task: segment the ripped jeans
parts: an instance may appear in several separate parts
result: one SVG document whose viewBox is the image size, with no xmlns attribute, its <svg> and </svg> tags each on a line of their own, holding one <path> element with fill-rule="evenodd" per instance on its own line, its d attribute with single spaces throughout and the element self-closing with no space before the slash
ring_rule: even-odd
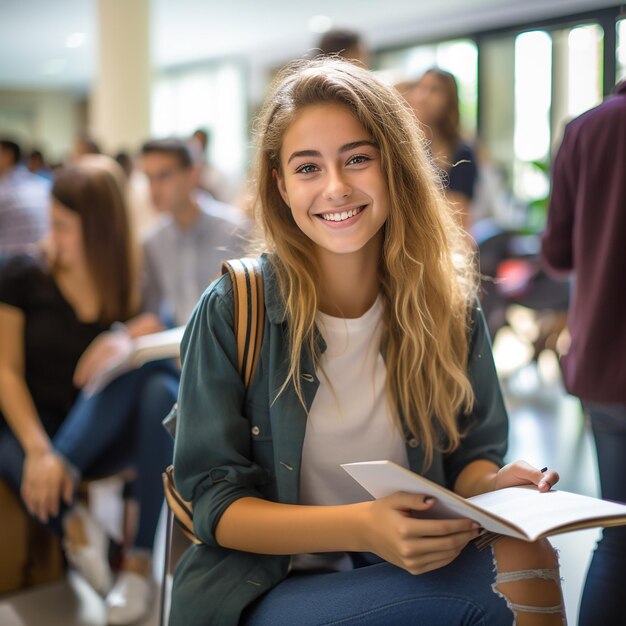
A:
<svg viewBox="0 0 626 626">
<path fill-rule="evenodd" d="M 496 579 L 494 572 L 494 556 L 498 560 L 498 546 L 480 551 L 470 543 L 453 562 L 442 568 L 415 576 L 371 554 L 351 554 L 356 569 L 339 572 L 317 573 L 300 572 L 294 573 L 246 609 L 240 623 L 244 626 L 275 626 L 297 624 L 301 626 L 341 625 L 346 626 L 404 626 L 412 624 L 425 624 L 433 626 L 511 626 L 514 622 L 513 609 L 517 611 L 516 605 L 531 605 L 534 601 L 508 602 L 499 594 L 506 585 L 515 583 Z M 526 578 L 558 578 L 558 569 L 553 567 L 550 571 L 515 572 Z M 562 604 L 550 602 L 538 608 L 557 613 L 562 610 Z M 560 587 L 551 583 L 557 590 L 560 599 Z M 504 567 L 503 572 L 511 571 Z"/>
</svg>

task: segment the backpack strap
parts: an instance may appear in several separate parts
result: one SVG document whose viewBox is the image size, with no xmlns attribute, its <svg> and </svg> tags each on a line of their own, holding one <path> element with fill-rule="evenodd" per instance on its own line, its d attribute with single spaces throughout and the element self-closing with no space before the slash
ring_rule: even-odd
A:
<svg viewBox="0 0 626 626">
<path fill-rule="evenodd" d="M 237 345 L 238 369 L 247 391 L 253 379 L 258 362 L 262 342 L 265 314 L 263 279 L 259 259 L 243 258 L 225 261 L 222 266 L 222 274 L 229 273 L 233 287 L 234 311 L 234 329 Z M 174 479 L 174 469 L 171 464 L 162 475 L 166 500 L 177 524 L 188 539 L 197 544 L 202 543 L 194 534 L 192 504 L 183 499 L 176 487 Z"/>
<path fill-rule="evenodd" d="M 233 286 L 234 302 L 234 330 L 237 342 L 238 369 L 246 389 L 250 386 L 257 366 L 262 340 L 265 314 L 263 280 L 260 265 L 258 259 L 243 258 L 225 261 L 222 266 L 222 274 L 229 272 Z"/>
</svg>

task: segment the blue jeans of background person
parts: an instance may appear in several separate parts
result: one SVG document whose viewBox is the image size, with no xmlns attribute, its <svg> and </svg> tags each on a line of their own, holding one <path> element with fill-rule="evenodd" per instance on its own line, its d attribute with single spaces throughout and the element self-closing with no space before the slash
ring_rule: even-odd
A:
<svg viewBox="0 0 626 626">
<path fill-rule="evenodd" d="M 513 614 L 506 604 L 491 588 L 495 575 L 491 549 L 480 552 L 470 543 L 453 562 L 442 568 L 415 576 L 373 555 L 358 555 L 361 561 L 355 563 L 357 569 L 341 572 L 309 574 L 305 573 L 293 573 L 247 609 L 241 622 L 242 626 L 280 626 L 284 625 L 315 626 L 338 624 L 345 626 L 405 626 L 411 624 L 421 624 L 432 626 L 512 626 Z"/>
<path fill-rule="evenodd" d="M 605 528 L 595 551 L 588 571 L 582 598 L 579 616 L 579 626 L 623 626 L 626 622 L 626 526 Z M 602 498 L 626 503 L 626 405 L 604 405 L 583 403 L 590 417 L 597 450 L 599 473 Z"/>
<path fill-rule="evenodd" d="M 163 499 L 161 472 L 172 461 L 173 441 L 161 424 L 177 397 L 179 375 L 176 367 L 168 360 L 147 364 L 116 379 L 95 396 L 87 397 L 81 394 L 58 430 L 50 434 L 53 447 L 71 463 L 83 476 L 103 476 L 131 466 L 136 469 L 137 477 L 133 485 L 133 494 L 138 500 L 140 509 L 139 524 L 134 546 L 139 549 L 152 550 L 154 536 Z M 24 460 L 23 448 L 7 426 L 0 433 L 0 476 L 19 494 Z M 48 526 L 57 533 L 61 533 L 61 520 L 68 507 L 62 506 L 59 515 L 49 521 Z M 40 417 L 44 427 L 53 420 L 42 411 Z"/>
</svg>

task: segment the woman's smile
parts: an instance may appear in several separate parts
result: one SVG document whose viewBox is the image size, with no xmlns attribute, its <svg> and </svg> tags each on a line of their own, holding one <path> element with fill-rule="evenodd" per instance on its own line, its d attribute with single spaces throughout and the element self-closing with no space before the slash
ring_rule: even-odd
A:
<svg viewBox="0 0 626 626">
<path fill-rule="evenodd" d="M 317 214 L 317 217 L 321 218 L 324 222 L 327 222 L 328 226 L 333 227 L 347 226 L 353 224 L 356 220 L 355 218 L 360 215 L 367 205 L 364 205 L 356 207 L 350 208 L 345 208 L 334 210 L 328 212 Z"/>
</svg>

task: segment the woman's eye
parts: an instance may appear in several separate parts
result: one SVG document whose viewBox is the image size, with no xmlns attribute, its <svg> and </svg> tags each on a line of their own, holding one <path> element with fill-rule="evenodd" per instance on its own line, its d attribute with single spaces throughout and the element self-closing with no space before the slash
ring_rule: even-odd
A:
<svg viewBox="0 0 626 626">
<path fill-rule="evenodd" d="M 361 164 L 366 162 L 370 160 L 370 157 L 366 155 L 355 155 L 348 160 L 348 165 L 355 164 Z"/>
<path fill-rule="evenodd" d="M 296 173 L 301 173 L 306 174 L 315 172 L 317 170 L 316 166 L 315 166 L 311 164 L 306 164 L 301 166 L 296 169 Z"/>
</svg>

